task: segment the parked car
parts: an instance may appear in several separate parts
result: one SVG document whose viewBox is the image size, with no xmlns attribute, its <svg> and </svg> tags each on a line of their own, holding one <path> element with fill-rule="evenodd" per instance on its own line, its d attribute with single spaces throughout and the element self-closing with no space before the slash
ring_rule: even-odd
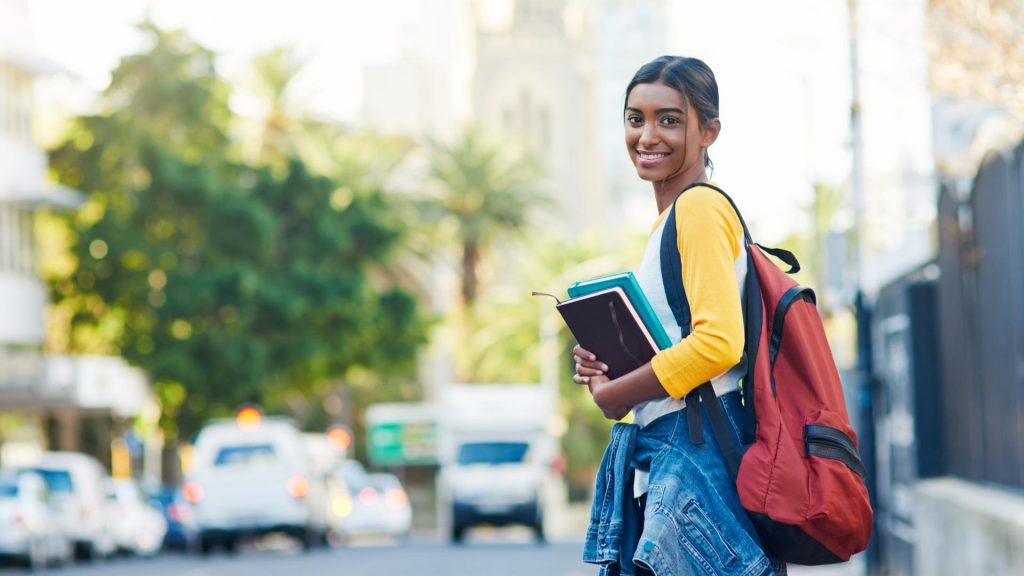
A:
<svg viewBox="0 0 1024 576">
<path fill-rule="evenodd" d="M 412 523 L 412 509 L 408 496 L 397 477 L 392 474 L 368 474 L 359 462 L 350 461 L 335 469 L 330 477 L 331 509 L 331 530 L 337 541 L 345 542 L 354 537 L 370 535 L 381 535 L 404 538 L 410 534 Z"/>
<path fill-rule="evenodd" d="M 170 550 L 192 551 L 197 544 L 198 540 L 198 528 L 192 506 L 185 497 L 180 488 L 176 487 L 165 486 L 158 489 L 150 496 L 150 503 L 163 514 L 167 527 L 163 542 L 163 549 Z"/>
<path fill-rule="evenodd" d="M 45 482 L 35 471 L 0 470 L 0 555 L 34 569 L 49 565 L 58 565 L 67 562 L 71 556 L 71 544 L 62 532 L 50 503 Z"/>
<path fill-rule="evenodd" d="M 95 556 L 107 556 L 113 553 L 115 547 L 106 513 L 104 483 L 106 472 L 96 459 L 88 455 L 71 452 L 45 452 L 36 466 L 30 467 L 42 476 L 53 500 L 62 532 L 72 541 L 75 559 L 89 559 Z"/>
<path fill-rule="evenodd" d="M 150 505 L 135 481 L 128 479 L 107 479 L 107 512 L 110 518 L 116 519 L 112 524 L 112 531 L 115 544 L 119 552 L 143 556 L 152 556 L 160 551 L 168 527 L 162 513 Z"/>
<path fill-rule="evenodd" d="M 242 418 L 209 422 L 197 435 L 193 451 L 193 462 L 183 487 L 184 494 L 193 505 L 199 530 L 199 551 L 206 553 L 219 544 L 231 553 L 240 539 L 278 532 L 292 535 L 306 550 L 324 539 L 326 514 L 325 491 L 321 482 L 316 481 L 314 471 L 305 454 L 301 433 L 288 419 L 264 417 L 250 414 Z"/>
</svg>

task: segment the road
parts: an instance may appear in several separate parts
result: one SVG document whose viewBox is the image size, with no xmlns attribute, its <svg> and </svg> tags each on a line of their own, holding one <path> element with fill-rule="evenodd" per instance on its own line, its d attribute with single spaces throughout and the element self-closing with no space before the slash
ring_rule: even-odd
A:
<svg viewBox="0 0 1024 576">
<path fill-rule="evenodd" d="M 510 537 L 496 532 L 470 537 L 464 545 L 454 546 L 435 538 L 415 538 L 404 544 L 381 541 L 358 542 L 349 547 L 316 550 L 306 553 L 284 543 L 244 548 L 233 557 L 217 552 L 207 558 L 168 553 L 153 559 L 117 559 L 51 570 L 43 573 L 58 576 L 303 576 L 307 575 L 428 576 L 595 576 L 598 569 L 580 562 L 582 541 L 556 541 L 540 546 L 515 533 Z M 19 574 L 21 570 L 9 568 L 0 571 L 0 575 Z"/>
<path fill-rule="evenodd" d="M 232 557 L 218 552 L 207 558 L 194 555 L 166 554 L 150 559 L 122 558 L 40 572 L 57 576 L 304 576 L 309 575 L 404 576 L 596 576 L 598 568 L 581 563 L 582 543 L 581 539 L 561 539 L 540 546 L 532 542 L 528 534 L 511 531 L 492 531 L 470 534 L 466 544 L 455 546 L 436 538 L 422 536 L 400 544 L 387 540 L 367 540 L 342 548 L 326 548 L 304 553 L 289 541 L 269 541 L 261 545 L 245 547 Z M 789 576 L 862 576 L 865 572 L 861 558 L 849 563 L 824 567 L 790 567 Z M 0 569 L 0 576 L 14 575 L 28 572 L 14 568 Z"/>
</svg>

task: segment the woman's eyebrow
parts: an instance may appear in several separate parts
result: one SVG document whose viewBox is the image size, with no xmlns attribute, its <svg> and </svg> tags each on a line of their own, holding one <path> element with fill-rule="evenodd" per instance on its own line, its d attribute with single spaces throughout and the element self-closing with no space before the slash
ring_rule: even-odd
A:
<svg viewBox="0 0 1024 576">
<path fill-rule="evenodd" d="M 668 107 L 664 108 L 661 108 L 654 111 L 658 114 L 671 113 L 676 113 L 685 116 L 686 112 L 680 108 L 672 107 Z M 642 110 L 632 107 L 627 107 L 624 111 L 629 112 L 642 113 Z"/>
</svg>

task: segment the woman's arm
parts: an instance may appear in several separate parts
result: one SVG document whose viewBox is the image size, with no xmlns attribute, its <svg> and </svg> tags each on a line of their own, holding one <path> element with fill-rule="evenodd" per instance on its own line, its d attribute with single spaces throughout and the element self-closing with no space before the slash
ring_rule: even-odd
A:
<svg viewBox="0 0 1024 576">
<path fill-rule="evenodd" d="M 576 369 L 573 379 L 577 384 L 586 385 L 591 393 L 595 402 L 607 418 L 617 420 L 622 418 L 638 403 L 650 400 L 667 397 L 668 393 L 658 380 L 649 362 L 615 380 L 610 380 L 603 374 L 608 368 L 592 353 L 576 344 L 573 350 Z"/>
</svg>

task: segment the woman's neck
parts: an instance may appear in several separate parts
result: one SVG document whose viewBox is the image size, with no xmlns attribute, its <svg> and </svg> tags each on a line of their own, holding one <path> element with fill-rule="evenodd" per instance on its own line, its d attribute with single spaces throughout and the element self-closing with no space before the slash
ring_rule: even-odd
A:
<svg viewBox="0 0 1024 576">
<path fill-rule="evenodd" d="M 684 174 L 681 174 L 667 180 L 652 182 L 659 215 L 665 211 L 682 191 L 687 187 L 695 183 L 707 181 L 707 175 L 703 165 L 700 165 L 699 170 Z"/>
</svg>

